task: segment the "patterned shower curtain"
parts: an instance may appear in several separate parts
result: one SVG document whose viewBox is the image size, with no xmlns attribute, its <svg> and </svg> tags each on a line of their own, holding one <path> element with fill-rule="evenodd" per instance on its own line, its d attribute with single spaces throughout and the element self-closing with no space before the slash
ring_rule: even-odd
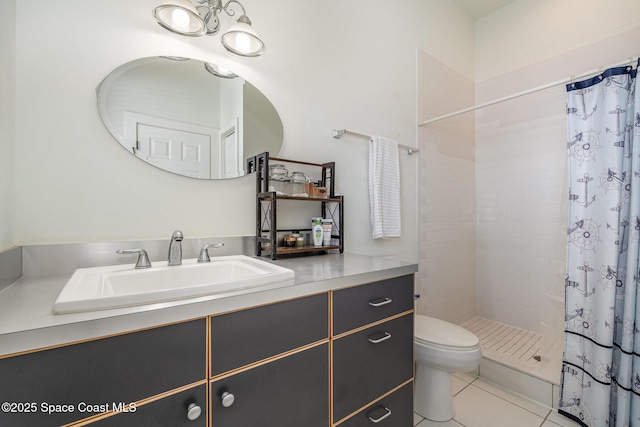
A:
<svg viewBox="0 0 640 427">
<path fill-rule="evenodd" d="M 586 426 L 640 426 L 640 315 L 639 286 L 640 201 L 640 89 L 636 79 L 636 70 L 630 66 L 610 69 L 591 79 L 567 85 L 569 188 L 569 219 L 565 300 L 565 339 L 559 412 Z"/>
</svg>

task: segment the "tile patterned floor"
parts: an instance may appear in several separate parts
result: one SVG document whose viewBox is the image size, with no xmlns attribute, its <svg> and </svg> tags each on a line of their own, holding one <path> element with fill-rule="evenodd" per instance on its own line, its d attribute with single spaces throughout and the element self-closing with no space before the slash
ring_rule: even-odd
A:
<svg viewBox="0 0 640 427">
<path fill-rule="evenodd" d="M 414 427 L 512 427 L 516 426 L 521 427 L 574 427 L 578 424 L 561 416 L 554 410 L 495 385 L 481 378 L 468 374 L 457 374 L 453 379 L 455 416 L 453 420 L 446 422 L 433 422 L 425 419 L 417 414 L 414 414 Z"/>
</svg>

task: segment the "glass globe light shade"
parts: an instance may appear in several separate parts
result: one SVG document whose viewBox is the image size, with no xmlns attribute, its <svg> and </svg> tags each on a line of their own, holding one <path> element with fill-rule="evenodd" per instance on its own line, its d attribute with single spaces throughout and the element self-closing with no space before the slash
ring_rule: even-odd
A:
<svg viewBox="0 0 640 427">
<path fill-rule="evenodd" d="M 224 47 L 231 52 L 241 56 L 254 57 L 263 54 L 265 50 L 265 45 L 251 26 L 251 22 L 246 15 L 242 15 L 235 24 L 230 27 L 228 31 L 221 36 L 221 41 Z"/>
<path fill-rule="evenodd" d="M 206 30 L 206 25 L 193 4 L 188 0 L 169 0 L 164 3 L 153 10 L 153 15 L 159 25 L 172 32 L 187 36 L 198 36 L 203 35 Z"/>
</svg>

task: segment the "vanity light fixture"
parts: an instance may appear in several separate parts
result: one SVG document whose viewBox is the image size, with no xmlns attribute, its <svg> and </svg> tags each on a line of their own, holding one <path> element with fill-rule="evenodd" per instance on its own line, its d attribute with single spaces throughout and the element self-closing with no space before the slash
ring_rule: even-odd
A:
<svg viewBox="0 0 640 427">
<path fill-rule="evenodd" d="M 251 26 L 251 22 L 247 16 L 243 5 L 238 0 L 229 0 L 223 5 L 222 0 L 166 0 L 163 4 L 154 8 L 153 15 L 159 25 L 172 32 L 186 36 L 197 37 L 204 35 L 216 35 L 220 29 L 220 21 L 219 16 L 224 12 L 229 16 L 234 16 L 235 12 L 230 6 L 233 2 L 242 9 L 242 13 L 236 22 L 226 32 L 221 35 L 221 42 L 226 49 L 235 54 L 247 57 L 253 57 L 261 55 L 265 50 L 265 45 Z"/>
</svg>

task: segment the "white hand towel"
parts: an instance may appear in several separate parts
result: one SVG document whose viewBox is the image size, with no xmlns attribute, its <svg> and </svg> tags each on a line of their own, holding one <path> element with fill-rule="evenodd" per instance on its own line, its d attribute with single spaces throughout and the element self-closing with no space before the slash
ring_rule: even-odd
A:
<svg viewBox="0 0 640 427">
<path fill-rule="evenodd" d="M 374 239 L 400 237 L 401 233 L 400 189 L 399 159 L 397 142 L 380 136 L 372 136 L 370 141 L 369 154 L 369 192 L 371 215 L 372 235 Z"/>
</svg>

